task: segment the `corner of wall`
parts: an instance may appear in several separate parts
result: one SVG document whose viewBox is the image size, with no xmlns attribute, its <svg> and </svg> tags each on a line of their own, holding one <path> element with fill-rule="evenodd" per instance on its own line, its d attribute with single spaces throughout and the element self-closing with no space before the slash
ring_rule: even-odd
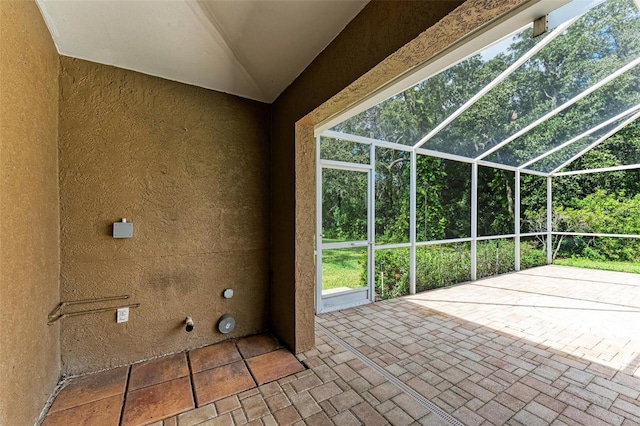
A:
<svg viewBox="0 0 640 426">
<path fill-rule="evenodd" d="M 58 381 L 60 372 L 60 329 L 58 325 L 47 326 L 47 315 L 59 301 L 59 218 L 57 161 L 58 155 L 58 87 L 59 55 L 37 6 L 33 1 L 1 1 L 0 6 L 0 68 L 2 101 L 0 105 L 0 215 L 0 241 L 2 248 L 0 255 L 0 321 L 11 326 L 0 329 L 0 422 L 9 425 L 26 425 L 35 423 Z"/>
</svg>

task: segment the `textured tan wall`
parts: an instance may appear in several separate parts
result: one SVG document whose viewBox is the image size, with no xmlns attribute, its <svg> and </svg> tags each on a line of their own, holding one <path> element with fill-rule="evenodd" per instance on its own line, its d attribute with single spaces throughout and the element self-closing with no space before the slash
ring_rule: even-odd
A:
<svg viewBox="0 0 640 426">
<path fill-rule="evenodd" d="M 130 302 L 142 305 L 130 311 L 130 322 L 117 325 L 114 311 L 62 319 L 61 335 L 63 374 L 79 374 L 216 342 L 231 337 L 260 332 L 268 327 L 269 171 L 269 105 L 111 67 L 64 57 L 60 79 L 60 122 L 61 300 L 72 300 L 131 294 Z M 134 223 L 133 239 L 112 239 L 111 224 L 123 217 Z M 228 312 L 236 316 L 236 332 L 225 336 L 214 330 L 218 317 Z M 183 321 L 188 314 L 195 320 L 195 331 L 184 332 Z M 226 301 L 220 294 L 227 287 L 235 289 L 235 298 Z M 114 303 L 87 305 L 91 307 L 110 306 Z"/>
<path fill-rule="evenodd" d="M 59 281 L 59 229 L 57 149 L 58 93 L 58 54 L 42 18 L 34 2 L 2 0 L 0 4 L 0 219 L 0 323 L 4 325 L 0 329 L 0 425 L 33 425 L 60 376 L 59 329 L 57 325 L 47 327 L 47 315 L 58 303 Z"/>
<path fill-rule="evenodd" d="M 313 332 L 314 298 L 313 278 L 314 222 L 309 229 L 305 213 L 314 218 L 315 193 L 314 172 L 315 153 L 312 136 L 310 145 L 296 142 L 295 123 L 367 72 L 388 56 L 438 21 L 463 1 L 372 1 L 313 62 L 273 104 L 272 143 L 272 258 L 273 276 L 271 325 L 286 343 L 298 351 L 314 345 Z M 296 166 L 307 174 L 296 181 Z M 296 235 L 296 229 L 305 229 L 305 235 Z M 301 263 L 296 260 L 299 254 L 307 259 Z M 296 214 L 296 209 L 303 212 L 302 216 Z M 312 263 L 309 269 L 308 258 Z"/>
<path fill-rule="evenodd" d="M 286 342 L 298 352 L 314 346 L 314 281 L 315 187 L 315 141 L 313 130 L 315 125 L 357 103 L 382 86 L 415 67 L 431 59 L 463 38 L 490 25 L 495 20 L 529 0 L 468 0 L 463 3 L 456 1 L 389 2 L 375 1 L 369 4 L 340 35 L 275 102 L 273 110 L 272 147 L 272 214 L 273 250 L 272 255 L 274 282 L 272 289 L 272 326 Z"/>
</svg>

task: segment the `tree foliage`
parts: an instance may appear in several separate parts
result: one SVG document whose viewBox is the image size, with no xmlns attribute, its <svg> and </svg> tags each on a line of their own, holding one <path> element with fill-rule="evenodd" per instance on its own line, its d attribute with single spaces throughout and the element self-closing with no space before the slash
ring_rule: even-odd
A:
<svg viewBox="0 0 640 426">
<path fill-rule="evenodd" d="M 640 56 L 640 13 L 632 0 L 609 0 L 589 12 L 424 144 L 425 148 L 472 158 L 477 157 L 630 62 Z M 488 83 L 542 39 L 532 37 L 529 29 L 515 35 L 499 53 L 480 53 L 465 60 L 337 126 L 339 131 L 406 145 L 415 145 Z M 553 190 L 557 229 L 591 232 L 612 232 L 639 233 L 640 170 L 569 176 L 554 178 Z M 599 124 L 640 103 L 640 67 L 635 67 L 540 125 L 487 156 L 486 160 L 518 167 Z M 470 237 L 471 165 L 418 154 L 416 187 L 417 241 Z M 406 151 L 376 147 L 375 152 L 375 243 L 409 242 L 410 157 Z M 366 180 L 347 177 L 357 172 L 332 171 L 323 176 L 323 225 L 325 237 L 352 239 L 366 234 L 366 202 L 357 194 L 366 194 Z M 478 236 L 514 233 L 515 192 L 513 172 L 480 166 L 478 198 Z M 564 170 L 577 170 L 640 163 L 640 124 L 637 120 L 568 165 Z M 556 242 L 560 256 L 582 255 L 600 259 L 638 259 L 640 247 L 636 243 L 571 238 Z M 523 174 L 521 180 L 522 232 L 535 231 L 546 223 L 546 178 Z M 322 141 L 322 158 L 369 164 L 370 146 L 342 141 Z M 530 169 L 549 172 L 563 164 L 619 123 L 615 123 L 531 165 Z"/>
</svg>

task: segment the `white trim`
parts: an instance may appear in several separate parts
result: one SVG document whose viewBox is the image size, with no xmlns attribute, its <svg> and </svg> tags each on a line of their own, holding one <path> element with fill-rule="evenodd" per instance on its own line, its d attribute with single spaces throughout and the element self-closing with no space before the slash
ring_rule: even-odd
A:
<svg viewBox="0 0 640 426">
<path fill-rule="evenodd" d="M 335 139 L 339 139 L 362 144 L 367 145 L 372 145 L 404 151 L 409 152 L 413 151 L 413 147 L 396 143 L 375 139 L 361 136 L 344 133 L 333 131 L 325 131 L 319 136 Z"/>
<path fill-rule="evenodd" d="M 605 85 L 612 81 L 616 78 L 640 64 L 640 57 L 639 57 L 614 72 L 597 83 L 591 86 L 582 92 L 546 114 L 506 139 L 477 157 L 476 160 L 481 160 L 536 127 L 579 101 Z"/>
<path fill-rule="evenodd" d="M 370 161 L 372 168 L 368 175 L 368 212 L 367 217 L 368 225 L 368 252 L 367 279 L 368 297 L 371 302 L 375 302 L 375 288 L 374 284 L 375 274 L 375 193 L 375 183 L 376 145 L 371 143 L 370 150 Z"/>
<path fill-rule="evenodd" d="M 574 16 L 581 15 L 587 12 L 598 5 L 604 2 L 606 0 L 582 0 L 580 1 L 574 1 L 556 12 L 551 14 L 547 17 L 547 23 L 549 28 L 554 28 L 562 22 Z"/>
<path fill-rule="evenodd" d="M 373 166 L 367 164 L 363 164 L 346 162 L 330 160 L 320 160 L 320 164 L 321 168 L 326 169 L 335 169 L 351 171 L 364 172 L 368 172 L 372 170 Z"/>
<path fill-rule="evenodd" d="M 564 176 L 595 173 L 603 172 L 618 171 L 629 170 L 640 169 L 640 164 L 633 164 L 631 165 L 623 165 L 594 169 L 576 171 L 572 171 L 557 173 L 553 176 Z"/>
<path fill-rule="evenodd" d="M 482 236 L 477 237 L 478 242 L 479 241 L 483 241 L 501 239 L 511 239 L 516 237 L 516 234 L 504 234 L 500 235 L 496 235 Z"/>
<path fill-rule="evenodd" d="M 322 250 L 346 249 L 368 247 L 368 241 L 364 240 L 360 241 L 349 241 L 341 242 L 321 243 Z"/>
<path fill-rule="evenodd" d="M 420 246 L 441 245 L 454 243 L 469 242 L 470 242 L 474 239 L 470 237 L 466 237 L 464 238 L 460 238 L 450 239 L 440 240 L 424 241 L 418 242 L 417 241 L 416 246 Z"/>
<path fill-rule="evenodd" d="M 419 246 L 441 245 L 457 243 L 466 242 L 470 242 L 474 239 L 471 237 L 467 237 L 463 238 L 447 239 L 442 240 L 422 241 L 416 243 L 416 246 L 421 247 Z M 504 235 L 480 236 L 476 238 L 478 241 L 482 241 L 498 239 L 510 239 L 516 237 L 516 234 L 502 234 Z M 546 232 L 535 232 L 531 233 L 524 233 L 520 234 L 521 238 L 533 237 L 542 235 L 546 235 Z M 377 248 L 381 248 L 378 245 Z M 409 246 L 407 244 L 405 247 Z"/>
<path fill-rule="evenodd" d="M 504 164 L 496 163 L 484 160 L 478 160 L 476 161 L 479 165 L 494 168 L 496 168 L 509 171 L 514 171 L 518 170 L 517 167 Z"/>
<path fill-rule="evenodd" d="M 518 168 L 514 166 L 505 165 L 484 160 L 475 161 L 473 158 L 431 150 L 422 148 L 416 148 L 415 152 L 419 154 L 442 159 L 456 161 L 468 164 L 477 164 L 483 166 L 495 168 L 503 170 L 514 171 L 518 170 Z M 546 177 L 550 174 L 547 173 L 528 169 L 524 169 L 520 172 L 532 175 L 536 175 Z"/>
<path fill-rule="evenodd" d="M 433 157 L 461 162 L 469 164 L 473 164 L 475 161 L 471 158 L 458 155 L 421 148 L 416 148 L 415 151 L 420 154 Z"/>
<path fill-rule="evenodd" d="M 542 172 L 534 170 L 528 169 L 521 169 L 520 172 L 526 174 L 544 177 L 548 177 L 549 175 L 549 173 Z"/>
<path fill-rule="evenodd" d="M 547 234 L 544 232 L 534 232 L 530 233 L 523 233 L 519 236 L 522 238 L 533 237 L 544 235 Z"/>
<path fill-rule="evenodd" d="M 552 178 L 550 175 L 547 179 L 547 237 L 546 245 L 547 247 L 547 264 L 552 264 L 553 259 L 552 252 L 553 248 L 552 241 L 552 234 L 553 230 L 552 217 L 553 213 L 552 194 Z"/>
<path fill-rule="evenodd" d="M 518 169 L 523 169 L 556 152 L 557 152 L 579 140 L 590 135 L 595 132 L 611 124 L 640 109 L 640 104 L 639 104 L 607 120 L 579 135 L 538 156 L 533 159 L 526 162 L 519 166 Z"/>
<path fill-rule="evenodd" d="M 367 298 L 362 299 L 361 293 L 365 293 L 369 290 L 365 287 L 357 289 L 352 289 L 345 291 L 337 292 L 334 294 L 328 294 L 321 297 L 325 299 L 322 309 L 319 313 L 325 313 L 348 308 L 359 306 L 371 303 L 371 301 Z M 336 300 L 335 304 L 331 303 L 332 299 Z M 347 302 L 343 302 L 346 298 Z"/>
<path fill-rule="evenodd" d="M 415 150 L 411 152 L 410 167 L 410 244 L 410 258 L 409 291 L 412 295 L 416 293 L 416 254 L 417 212 L 417 201 L 416 197 L 417 185 L 417 154 Z"/>
<path fill-rule="evenodd" d="M 382 142 L 387 143 L 389 142 L 350 134 L 328 130 L 323 132 L 318 136 L 325 137 L 335 139 L 346 140 L 351 142 L 362 143 L 360 144 L 370 145 L 373 143 L 378 143 Z"/>
<path fill-rule="evenodd" d="M 520 240 L 521 224 L 520 213 L 521 205 L 520 207 L 521 199 L 520 187 L 521 183 L 521 175 L 519 170 L 516 170 L 514 179 L 515 183 L 514 185 L 515 189 L 514 211 L 515 249 L 515 271 L 520 271 L 521 264 L 520 253 Z"/>
<path fill-rule="evenodd" d="M 332 116 L 317 125 L 315 129 L 315 134 L 319 134 L 376 105 L 391 97 L 404 91 L 424 80 L 437 74 L 491 46 L 521 31 L 540 16 L 549 15 L 551 21 L 553 12 L 563 6 L 570 3 L 570 0 L 531 0 L 493 20 L 468 34 L 452 44 L 423 63 L 398 76 L 381 87 L 366 98 L 352 105 L 343 111 Z"/>
<path fill-rule="evenodd" d="M 412 243 L 408 242 L 406 243 L 401 243 L 381 244 L 376 244 L 375 247 L 376 250 L 398 249 L 401 248 L 410 248 Z"/>
<path fill-rule="evenodd" d="M 374 145 L 370 145 L 370 155 L 369 160 L 371 164 L 363 164 L 321 159 L 320 154 L 321 135 L 317 135 L 316 140 L 316 294 L 316 312 L 321 313 L 369 303 L 375 299 L 375 294 L 372 290 L 372 269 L 373 257 L 372 238 L 374 214 L 373 205 L 373 163 L 375 159 Z M 367 173 L 367 240 L 323 243 L 322 238 L 322 171 L 326 169 L 341 170 L 349 172 Z M 350 249 L 361 249 L 366 247 L 367 253 L 367 285 L 361 288 L 343 291 L 339 291 L 334 294 L 323 295 L 322 284 L 322 274 L 323 250 Z M 366 298 L 362 300 L 357 300 L 358 294 L 364 294 Z M 339 303 L 340 297 L 345 303 Z M 332 299 L 336 303 L 331 303 L 328 299 Z"/>
<path fill-rule="evenodd" d="M 560 170 L 567 166 L 577 159 L 596 147 L 607 139 L 615 134 L 623 128 L 637 119 L 640 118 L 640 111 L 621 123 L 613 129 L 584 149 L 567 161 L 552 171 L 551 170 L 550 175 L 554 175 Z"/>
<path fill-rule="evenodd" d="M 477 278 L 477 237 L 478 209 L 477 210 L 478 202 L 478 164 L 473 162 L 471 170 L 471 261 L 470 280 L 474 282 Z"/>
<path fill-rule="evenodd" d="M 431 139 L 444 128 L 472 106 L 487 93 L 507 78 L 533 56 L 559 36 L 566 29 L 578 19 L 578 17 L 574 17 L 559 26 L 549 35 L 535 45 L 528 51 L 514 62 L 506 69 L 455 111 L 451 114 L 414 145 L 415 148 L 420 147 Z"/>
<path fill-rule="evenodd" d="M 322 216 L 322 168 L 320 162 L 320 136 L 316 136 L 316 163 L 315 161 L 316 174 L 316 239 L 315 243 L 316 247 L 316 283 L 315 302 L 316 312 L 321 313 L 323 308 L 322 303 L 322 241 L 323 237 Z"/>
<path fill-rule="evenodd" d="M 578 236 L 597 237 L 602 237 L 623 238 L 627 238 L 640 239 L 640 235 L 634 234 L 612 234 L 590 233 L 568 232 L 553 232 L 554 235 Z"/>
</svg>

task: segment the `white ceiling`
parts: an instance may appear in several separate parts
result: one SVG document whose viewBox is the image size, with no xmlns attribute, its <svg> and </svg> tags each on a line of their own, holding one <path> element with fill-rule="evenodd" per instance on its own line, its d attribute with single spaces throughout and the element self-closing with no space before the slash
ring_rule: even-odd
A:
<svg viewBox="0 0 640 426">
<path fill-rule="evenodd" d="M 36 0 L 60 54 L 137 71 L 147 74 L 270 103 L 287 87 L 360 11 L 369 0 L 297 0 L 293 1 L 247 0 L 242 1 L 180 0 L 165 1 L 157 0 Z"/>
</svg>

